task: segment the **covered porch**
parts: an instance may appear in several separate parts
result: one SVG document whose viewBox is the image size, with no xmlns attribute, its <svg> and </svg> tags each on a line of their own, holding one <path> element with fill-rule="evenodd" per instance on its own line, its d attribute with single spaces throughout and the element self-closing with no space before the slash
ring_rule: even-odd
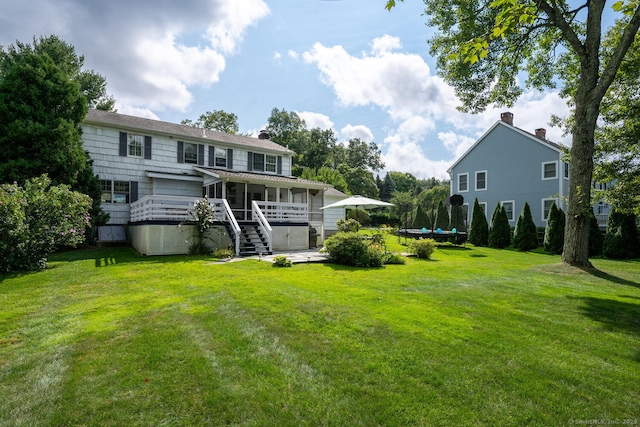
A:
<svg viewBox="0 0 640 427">
<path fill-rule="evenodd" d="M 203 176 L 202 195 L 208 197 L 210 205 L 214 207 L 215 217 L 224 227 L 223 231 L 229 238 L 228 246 L 232 246 L 236 255 L 247 255 L 268 254 L 274 251 L 309 249 L 310 226 L 314 228 L 322 240 L 323 222 L 322 206 L 324 189 L 330 187 L 323 183 L 298 179 L 294 177 L 268 176 L 256 174 L 195 168 Z M 176 224 L 192 219 L 189 213 L 199 198 L 184 196 L 148 195 L 130 204 L 129 232 L 132 243 L 141 253 L 166 254 L 186 253 L 184 237 L 170 237 Z M 150 233 L 146 230 L 152 226 L 163 228 Z M 157 251 L 149 246 L 168 246 Z M 163 235 L 162 243 L 158 242 L 157 235 Z M 176 239 L 177 243 L 165 242 Z"/>
</svg>

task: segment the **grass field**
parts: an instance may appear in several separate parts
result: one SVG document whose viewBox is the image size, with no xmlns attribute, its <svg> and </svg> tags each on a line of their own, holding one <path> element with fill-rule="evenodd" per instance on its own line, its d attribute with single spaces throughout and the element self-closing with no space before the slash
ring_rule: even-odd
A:
<svg viewBox="0 0 640 427">
<path fill-rule="evenodd" d="M 0 276 L 0 426 L 105 426 L 202 426 L 209 425 L 290 426 L 557 425 L 596 423 L 640 424 L 640 262 L 592 260 L 599 271 L 590 273 L 562 266 L 558 256 L 470 247 L 439 247 L 431 260 L 409 259 L 406 265 L 391 265 L 377 269 L 357 269 L 325 264 L 299 264 L 282 270 L 257 260 L 218 264 L 204 257 L 142 257 L 127 248 L 94 249 L 55 254 L 45 272 Z"/>
</svg>

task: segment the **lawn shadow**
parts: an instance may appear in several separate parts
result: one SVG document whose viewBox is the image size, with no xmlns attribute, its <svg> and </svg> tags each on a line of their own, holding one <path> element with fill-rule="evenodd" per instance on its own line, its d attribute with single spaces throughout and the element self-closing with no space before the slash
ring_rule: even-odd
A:
<svg viewBox="0 0 640 427">
<path fill-rule="evenodd" d="M 613 275 L 598 269 L 594 268 L 579 268 L 583 271 L 601 279 L 606 280 L 610 282 L 623 285 L 636 287 L 640 287 L 640 283 L 632 281 L 619 277 Z"/>
<path fill-rule="evenodd" d="M 591 297 L 577 297 L 569 296 L 568 298 L 579 300 L 585 304 L 580 309 L 585 316 L 595 321 L 602 323 L 607 330 L 614 331 L 622 331 L 632 333 L 640 336 L 640 304 L 627 302 L 616 300 Z"/>
</svg>

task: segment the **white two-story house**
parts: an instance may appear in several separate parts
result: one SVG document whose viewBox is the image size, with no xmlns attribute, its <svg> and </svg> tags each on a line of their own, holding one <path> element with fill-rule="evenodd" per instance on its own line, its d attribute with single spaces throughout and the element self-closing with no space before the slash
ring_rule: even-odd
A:
<svg viewBox="0 0 640 427">
<path fill-rule="evenodd" d="M 277 250 L 307 249 L 309 245 L 309 230 L 312 226 L 322 238 L 336 224 L 325 223 L 322 207 L 325 203 L 325 191 L 333 188 L 329 184 L 291 177 L 293 151 L 269 140 L 264 132 L 257 138 L 234 135 L 177 124 L 91 109 L 82 125 L 84 147 L 89 153 L 103 190 L 102 207 L 110 216 L 110 225 L 120 225 L 125 228 L 129 243 L 141 253 L 150 255 L 187 253 L 187 240 L 176 225 L 190 218 L 188 212 L 197 200 L 207 196 L 216 209 L 216 216 L 226 229 L 230 245 L 234 247 L 237 254 L 268 253 Z"/>
<path fill-rule="evenodd" d="M 467 224 L 471 216 L 471 208 L 477 198 L 489 222 L 498 203 L 505 208 L 511 226 L 515 226 L 516 222 L 525 202 L 529 204 L 535 224 L 539 227 L 544 227 L 552 202 L 565 211 L 569 180 L 569 163 L 563 160 L 564 151 L 562 146 L 546 139 L 546 131 L 542 128 L 536 129 L 533 134 L 513 126 L 513 113 L 507 112 L 501 114 L 501 120 L 497 122 L 470 147 L 448 170 L 451 182 L 451 194 L 461 194 L 464 198 L 464 211 L 467 216 Z"/>
</svg>

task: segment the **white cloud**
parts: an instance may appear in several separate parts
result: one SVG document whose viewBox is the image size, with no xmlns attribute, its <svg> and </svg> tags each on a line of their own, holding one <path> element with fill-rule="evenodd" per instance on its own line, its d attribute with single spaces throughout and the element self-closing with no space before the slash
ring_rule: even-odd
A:
<svg viewBox="0 0 640 427">
<path fill-rule="evenodd" d="M 423 151 L 422 147 L 416 142 L 409 142 L 398 139 L 392 136 L 384 140 L 388 148 L 382 156 L 386 171 L 396 171 L 409 172 L 419 179 L 424 179 L 434 177 L 440 179 L 450 179 L 446 171 L 452 161 L 444 160 L 432 160 L 427 157 Z"/>
<path fill-rule="evenodd" d="M 116 107 L 119 113 L 127 115 L 152 119 L 159 120 L 159 117 L 150 110 L 145 108 L 138 108 L 125 105 L 121 107 L 119 104 Z"/>
<path fill-rule="evenodd" d="M 371 51 L 374 56 L 380 55 L 386 53 L 396 49 L 400 49 L 402 46 L 401 42 L 399 38 L 388 35 L 384 35 L 384 36 L 374 39 L 372 43 L 372 47 Z"/>
<path fill-rule="evenodd" d="M 280 61 L 282 57 L 281 53 L 276 51 L 273 56 L 274 60 L 279 61 Z"/>
<path fill-rule="evenodd" d="M 296 113 L 300 118 L 304 120 L 308 129 L 319 128 L 325 130 L 332 129 L 334 124 L 329 117 L 325 115 L 320 113 L 310 112 L 305 111 L 301 112 L 296 111 Z"/>
<path fill-rule="evenodd" d="M 84 54 L 87 68 L 96 70 L 107 78 L 109 91 L 114 95 L 121 110 L 143 108 L 184 110 L 193 101 L 192 88 L 196 86 L 207 86 L 218 81 L 220 75 L 226 66 L 225 57 L 236 52 L 248 28 L 270 13 L 265 0 L 187 0 L 180 2 L 141 0 L 134 2 L 119 0 L 104 2 L 88 2 L 81 0 L 62 0 L 52 7 L 53 3 L 19 0 L 8 0 L 0 5 L 0 44 L 14 43 L 16 39 L 27 42 L 35 35 L 57 34 L 76 49 L 78 53 Z"/>
<path fill-rule="evenodd" d="M 455 133 L 452 130 L 447 132 L 439 132 L 438 135 L 439 140 L 444 144 L 445 148 L 453 154 L 455 159 L 459 158 L 461 156 L 475 143 L 477 139 L 459 134 Z"/>
<path fill-rule="evenodd" d="M 295 60 L 297 60 L 299 58 L 299 54 L 296 51 L 292 50 L 288 50 L 287 54 L 288 54 L 289 57 Z"/>
<path fill-rule="evenodd" d="M 373 141 L 374 137 L 372 132 L 367 126 L 361 125 L 353 125 L 349 124 L 341 129 L 340 132 L 345 138 L 348 142 L 348 140 L 357 138 L 368 143 Z"/>
</svg>

